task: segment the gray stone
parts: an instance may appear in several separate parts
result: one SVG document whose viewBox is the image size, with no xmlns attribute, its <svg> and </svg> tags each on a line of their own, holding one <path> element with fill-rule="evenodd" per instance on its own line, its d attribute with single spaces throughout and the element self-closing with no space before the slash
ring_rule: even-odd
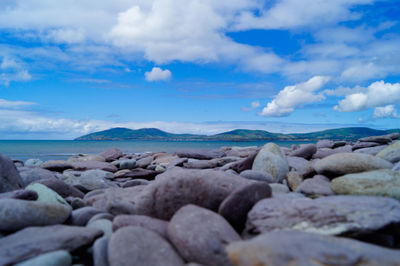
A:
<svg viewBox="0 0 400 266">
<path fill-rule="evenodd" d="M 0 231 L 15 231 L 30 226 L 40 226 L 57 224 L 65 222 L 71 213 L 72 209 L 67 205 L 56 203 L 57 204 L 35 201 L 29 201 L 14 199 L 0 199 Z"/>
<path fill-rule="evenodd" d="M 392 140 L 396 140 L 400 138 L 400 133 L 396 132 L 395 133 L 391 133 L 386 135 L 388 137 L 392 139 Z"/>
<path fill-rule="evenodd" d="M 287 178 L 287 184 L 292 191 L 296 191 L 296 190 L 303 181 L 303 177 L 297 172 L 292 170 L 293 171 L 288 172 L 287 175 L 286 180 Z"/>
<path fill-rule="evenodd" d="M 275 181 L 278 182 L 282 181 L 286 176 L 286 175 L 289 170 L 289 166 L 286 157 L 282 151 L 279 146 L 273 143 L 269 143 L 264 145 L 257 155 L 253 163 L 252 170 L 260 171 L 264 173 L 267 173 L 274 177 Z"/>
<path fill-rule="evenodd" d="M 317 175 L 313 177 L 314 178 L 304 180 L 300 185 L 296 191 L 307 195 L 318 196 L 322 195 L 324 196 L 328 196 L 336 194 L 331 190 L 329 179 L 327 180 L 323 178 L 322 179 L 320 175 Z"/>
<path fill-rule="evenodd" d="M 37 200 L 38 196 L 38 195 L 35 191 L 29 190 L 13 190 L 13 191 L 2 193 L 0 193 L 0 199 L 14 199 L 29 200 L 33 200 L 31 201 Z"/>
<path fill-rule="evenodd" d="M 394 266 L 399 264 L 400 251 L 384 248 L 377 246 L 350 239 L 336 237 L 295 231 L 276 231 L 261 235 L 248 241 L 242 241 L 234 242 L 228 245 L 227 250 L 228 255 L 233 265 L 238 266 L 280 265 L 381 265 L 388 265 Z"/>
<path fill-rule="evenodd" d="M 186 158 L 178 158 L 176 159 L 175 159 L 168 164 L 166 168 L 168 169 L 178 166 L 184 166 L 182 165 L 188 161 L 188 159 Z"/>
<path fill-rule="evenodd" d="M 270 186 L 264 182 L 256 182 L 240 187 L 235 190 L 226 198 L 224 200 L 219 207 L 218 212 L 221 215 L 226 219 L 237 232 L 241 232 L 244 228 L 247 216 L 247 214 L 254 205 L 256 203 L 262 199 L 269 197 L 271 197 L 272 194 Z"/>
<path fill-rule="evenodd" d="M 393 171 L 400 172 L 400 162 L 399 162 L 395 164 L 392 169 Z"/>
<path fill-rule="evenodd" d="M 26 187 L 27 190 L 31 190 L 36 192 L 38 195 L 38 201 L 49 203 L 62 204 L 69 206 L 69 204 L 57 193 L 53 190 L 44 185 L 39 183 L 35 183 L 30 185 Z"/>
<path fill-rule="evenodd" d="M 83 172 L 81 176 L 73 181 L 72 185 L 76 186 L 78 185 L 89 191 L 93 190 L 98 189 L 113 187 L 117 187 L 118 186 L 107 179 L 107 175 L 112 174 L 108 172 L 101 170 L 96 169 L 98 170 L 90 170 Z"/>
<path fill-rule="evenodd" d="M 236 175 L 229 174 L 221 171 L 209 170 L 197 170 L 177 168 L 173 168 L 157 176 L 157 179 L 150 184 L 145 186 L 143 190 L 134 201 L 136 210 L 135 214 L 145 215 L 167 220 L 180 208 L 187 204 L 195 204 L 212 210 L 217 211 L 220 204 L 233 190 L 251 181 L 247 180 Z"/>
<path fill-rule="evenodd" d="M 8 265 L 20 262 L 45 253 L 58 250 L 65 250 L 69 252 L 75 251 L 81 247 L 91 244 L 97 237 L 101 236 L 102 232 L 96 229 L 72 226 L 60 225 L 53 225 L 55 226 L 37 227 L 29 227 L 7 236 L 0 239 L 0 265 Z"/>
<path fill-rule="evenodd" d="M 317 149 L 326 148 L 333 148 L 334 144 L 332 140 L 319 140 L 316 144 Z"/>
<path fill-rule="evenodd" d="M 199 149 L 197 150 L 191 150 L 179 151 L 175 154 L 179 157 L 182 158 L 190 158 L 204 160 L 208 160 L 216 158 L 219 158 L 225 155 L 224 152 L 223 152 L 216 150 L 209 150 L 203 149 L 205 150 Z"/>
<path fill-rule="evenodd" d="M 120 186 L 123 188 L 131 187 L 133 186 L 144 185 L 148 185 L 150 181 L 143 179 L 133 179 L 135 180 L 130 180 L 126 182 L 125 182 Z"/>
<path fill-rule="evenodd" d="M 104 158 L 106 162 L 110 162 L 118 159 L 124 155 L 124 154 L 120 149 L 116 148 L 111 148 L 99 154 L 100 156 L 104 157 Z"/>
<path fill-rule="evenodd" d="M 317 150 L 317 146 L 314 144 L 301 144 L 300 147 L 292 151 L 289 155 L 292 156 L 297 157 L 301 157 L 307 159 L 311 158 L 313 155 Z"/>
<path fill-rule="evenodd" d="M 303 177 L 309 176 L 313 171 L 313 169 L 310 162 L 307 160 L 303 158 L 299 157 L 288 156 L 287 159 L 288 163 L 290 168 L 293 169 Z"/>
<path fill-rule="evenodd" d="M 367 148 L 358 149 L 353 152 L 357 153 L 360 153 L 372 155 L 374 156 L 387 147 L 389 145 L 381 145 L 379 146 Z"/>
<path fill-rule="evenodd" d="M 385 169 L 372 171 L 345 175 L 332 180 L 331 187 L 334 192 L 338 194 L 353 195 L 369 195 L 389 197 L 394 198 L 400 201 L 400 173 L 391 170 Z"/>
<path fill-rule="evenodd" d="M 23 182 L 12 160 L 5 156 L 1 154 L 0 155 L 0 193 L 14 190 L 19 189 L 23 187 Z"/>
<path fill-rule="evenodd" d="M 110 220 L 104 219 L 99 219 L 94 221 L 89 223 L 87 223 L 86 227 L 91 228 L 95 228 L 100 230 L 103 232 L 103 236 L 108 237 L 110 237 L 113 231 L 112 228 L 113 224 Z"/>
<path fill-rule="evenodd" d="M 260 150 L 256 150 L 248 155 L 247 157 L 241 160 L 235 162 L 231 164 L 231 169 L 237 172 L 238 173 L 240 173 L 246 170 L 250 170 L 252 168 L 254 161 L 254 160 L 257 155 L 259 151 Z"/>
<path fill-rule="evenodd" d="M 242 172 L 241 171 L 240 176 L 247 179 L 259 181 L 263 181 L 269 183 L 274 183 L 276 180 L 270 174 L 259 171 L 253 170 L 246 170 Z"/>
<path fill-rule="evenodd" d="M 53 190 L 58 193 L 58 194 L 64 198 L 69 197 L 73 197 L 82 198 L 84 197 L 84 193 L 72 186 L 67 184 L 61 180 L 53 179 L 46 179 L 44 180 L 39 180 L 38 183 L 42 184 Z"/>
<path fill-rule="evenodd" d="M 41 180 L 47 179 L 51 179 L 56 180 L 56 177 L 54 173 L 46 169 L 44 169 L 40 167 L 21 167 L 19 168 L 18 169 L 19 173 L 23 182 L 24 187 L 34 182 Z"/>
<path fill-rule="evenodd" d="M 117 231 L 119 229 L 123 227 L 130 226 L 136 226 L 143 227 L 149 230 L 153 231 L 157 233 L 165 239 L 168 239 L 168 235 L 167 230 L 168 226 L 168 222 L 163 220 L 158 219 L 147 216 L 141 215 L 117 215 L 113 221 L 112 228 L 113 226 L 113 231 Z"/>
<path fill-rule="evenodd" d="M 124 227 L 114 233 L 111 237 L 108 247 L 108 255 L 110 266 L 130 265 L 141 266 L 156 265 L 175 266 L 184 265 L 183 261 L 179 256 L 171 245 L 159 235 L 142 227 L 128 226 L 129 227 Z"/>
<path fill-rule="evenodd" d="M 14 265 L 17 266 L 43 266 L 47 265 L 56 266 L 70 266 L 72 263 L 72 258 L 70 254 L 67 251 L 63 250 L 59 250 L 57 251 L 49 252 L 30 259 Z"/>
<path fill-rule="evenodd" d="M 400 161 L 400 141 L 397 141 L 384 149 L 377 154 L 376 157 L 384 159 L 392 163 L 395 163 Z"/>
<path fill-rule="evenodd" d="M 27 160 L 26 160 L 24 164 L 25 166 L 30 167 L 38 167 L 44 162 L 41 160 L 36 158 L 32 158 Z"/>
<path fill-rule="evenodd" d="M 136 167 L 141 168 L 145 168 L 152 163 L 153 159 L 153 157 L 152 156 L 149 156 L 142 158 L 136 161 Z"/>
<path fill-rule="evenodd" d="M 217 214 L 206 209 L 193 205 L 188 205 L 181 208 L 172 218 L 168 226 L 168 234 L 171 241 L 185 260 L 212 266 L 217 265 L 215 266 L 231 265 L 227 257 L 225 250 L 225 244 L 240 240 L 240 237 L 228 223 L 227 221 Z"/>
<path fill-rule="evenodd" d="M 272 195 L 275 197 L 276 194 L 285 194 L 290 192 L 290 191 L 287 185 L 275 183 L 271 184 L 269 184 L 272 191 Z"/>
<path fill-rule="evenodd" d="M 109 266 L 108 255 L 108 248 L 109 238 L 103 236 L 95 241 L 93 247 L 93 265 L 96 266 Z"/>
<path fill-rule="evenodd" d="M 79 209 L 72 211 L 69 221 L 71 225 L 81 226 L 85 226 L 90 219 L 95 215 L 101 213 L 103 213 L 103 211 L 97 208 L 91 207 L 88 206 L 88 207 L 79 208 Z"/>
<path fill-rule="evenodd" d="M 218 160 L 214 159 L 210 160 L 192 160 L 186 163 L 184 163 L 184 167 L 186 168 L 197 169 L 203 169 L 214 168 L 218 166 Z"/>
<path fill-rule="evenodd" d="M 69 197 L 67 198 L 66 199 L 69 204 L 70 204 L 73 209 L 74 210 L 85 207 L 86 205 L 82 199 L 80 198 Z"/>
<path fill-rule="evenodd" d="M 94 161 L 105 162 L 105 158 L 99 155 L 98 155 L 80 154 L 79 155 L 70 157 L 68 160 L 68 161 L 72 163 L 88 161 Z"/>
<path fill-rule="evenodd" d="M 400 203 L 396 200 L 382 197 L 360 196 L 330 196 L 318 198 L 313 200 L 308 198 L 272 198 L 259 201 L 248 214 L 248 218 L 246 224 L 245 235 L 253 235 L 281 229 L 288 230 L 296 230 L 331 235 L 338 235 L 346 233 L 363 233 L 378 230 L 392 223 L 396 223 L 400 222 Z"/>
<path fill-rule="evenodd" d="M 354 150 L 352 151 L 363 148 L 368 148 L 378 146 L 381 144 L 374 142 L 358 142 L 354 144 L 352 148 Z"/>
<path fill-rule="evenodd" d="M 73 164 L 64 160 L 49 160 L 51 161 L 47 161 L 40 165 L 40 167 L 51 171 L 62 172 L 67 169 L 71 169 L 74 168 Z"/>
<path fill-rule="evenodd" d="M 114 216 L 108 213 L 98 213 L 100 214 L 96 214 L 90 218 L 90 220 L 86 223 L 88 224 L 97 220 L 102 219 L 106 219 L 112 222 L 114 218 Z"/>
<path fill-rule="evenodd" d="M 128 172 L 123 175 L 123 177 L 127 177 L 134 179 L 138 179 L 153 180 L 155 176 L 156 176 L 160 173 L 154 170 L 151 170 L 139 168 L 135 168 Z M 154 168 L 157 166 L 153 165 L 155 166 Z"/>
<path fill-rule="evenodd" d="M 352 151 L 352 146 L 350 145 L 346 145 L 334 149 L 324 148 L 318 149 L 316 153 L 313 155 L 313 159 L 322 159 L 328 156 L 338 153 L 351 153 Z"/>
<path fill-rule="evenodd" d="M 374 142 L 382 144 L 386 144 L 391 142 L 393 140 L 390 137 L 386 136 L 371 136 L 369 137 L 365 137 L 358 140 L 361 142 Z"/>
<path fill-rule="evenodd" d="M 346 174 L 373 170 L 378 169 L 390 169 L 394 166 L 392 164 L 384 160 L 370 155 L 358 153 L 340 153 L 331 155 L 317 162 L 313 166 L 317 173 L 329 176 L 338 176 Z"/>
<path fill-rule="evenodd" d="M 118 171 L 118 168 L 111 164 L 111 163 L 95 161 L 86 161 L 82 162 L 77 162 L 73 164 L 74 171 L 75 170 L 79 171 L 94 170 L 101 170 L 114 173 Z"/>
<path fill-rule="evenodd" d="M 134 159 L 130 159 L 128 160 L 122 160 L 119 165 L 119 169 L 131 169 L 135 168 L 136 164 L 136 160 Z"/>
</svg>

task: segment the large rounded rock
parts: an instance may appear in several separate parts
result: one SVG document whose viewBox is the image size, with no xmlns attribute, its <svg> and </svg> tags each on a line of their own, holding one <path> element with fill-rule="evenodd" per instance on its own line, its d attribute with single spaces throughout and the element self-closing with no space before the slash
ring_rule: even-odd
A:
<svg viewBox="0 0 400 266">
<path fill-rule="evenodd" d="M 376 155 L 378 157 L 386 160 L 390 162 L 395 163 L 400 161 L 400 141 L 398 141 L 393 144 L 387 147 L 381 151 Z"/>
<path fill-rule="evenodd" d="M 330 186 L 331 185 L 328 178 L 325 177 L 320 175 L 317 175 L 312 178 L 304 180 L 299 186 L 296 191 L 307 195 L 314 196 L 330 196 L 335 194 L 332 190 Z"/>
<path fill-rule="evenodd" d="M 242 178 L 236 175 L 229 174 L 221 171 L 209 170 L 189 170 L 178 168 L 173 168 L 158 176 L 157 179 L 150 184 L 145 186 L 143 190 L 134 201 L 135 203 L 136 214 L 146 215 L 166 220 L 169 220 L 175 212 L 183 206 L 189 204 L 195 204 L 212 210 L 217 211 L 220 204 L 233 190 L 251 181 Z"/>
<path fill-rule="evenodd" d="M 337 153 L 320 160 L 313 165 L 314 168 L 317 173 L 329 176 L 338 176 L 346 174 L 353 173 L 368 171 L 378 169 L 390 169 L 394 166 L 392 164 L 384 160 L 367 154 L 355 153 Z"/>
<path fill-rule="evenodd" d="M 0 199 L 8 199 L 6 198 L 14 199 L 29 200 L 33 200 L 31 201 L 37 200 L 38 196 L 38 195 L 35 191 L 29 190 L 24 190 L 20 189 L 22 190 L 14 190 L 9 192 L 1 193 L 0 194 Z"/>
<path fill-rule="evenodd" d="M 391 170 L 385 169 L 372 171 L 345 175 L 332 180 L 331 187 L 334 192 L 338 194 L 355 195 L 367 195 L 382 196 L 394 198 L 400 200 L 400 173 Z"/>
<path fill-rule="evenodd" d="M 120 149 L 116 148 L 111 148 L 99 154 L 101 156 L 105 159 L 106 162 L 110 162 L 118 159 L 123 156 L 124 156 L 124 154 Z"/>
<path fill-rule="evenodd" d="M 83 226 L 86 225 L 89 220 L 95 215 L 103 212 L 102 210 L 92 207 L 84 207 L 76 210 L 72 211 L 71 216 L 69 220 L 69 222 L 73 225 Z"/>
<path fill-rule="evenodd" d="M 337 235 L 349 232 L 356 233 L 360 233 L 377 230 L 382 228 L 389 224 L 400 222 L 400 202 L 393 199 L 381 197 L 355 196 L 331 196 L 319 198 L 313 200 L 306 198 L 275 198 L 265 199 L 257 203 L 248 214 L 248 217 L 245 230 L 245 235 L 253 235 L 272 231 L 280 229 L 289 229 L 331 235 Z"/>
<path fill-rule="evenodd" d="M 222 217 L 215 213 L 206 209 L 193 205 L 187 205 L 179 210 L 172 218 L 168 226 L 168 233 L 171 241 L 185 260 L 211 266 L 217 266 L 230 265 L 225 249 L 225 244 L 240 240 L 239 236 L 231 226 Z"/>
<path fill-rule="evenodd" d="M 61 180 L 55 179 L 46 179 L 44 180 L 39 180 L 38 183 L 42 184 L 53 190 L 58 193 L 58 194 L 64 198 L 69 197 L 75 197 L 82 198 L 84 197 L 84 193 L 72 186 L 67 184 Z"/>
<path fill-rule="evenodd" d="M 51 189 L 44 185 L 39 183 L 35 183 L 30 185 L 26 187 L 27 190 L 31 190 L 36 192 L 38 195 L 38 199 L 36 200 L 49 203 L 53 203 L 58 204 L 56 203 L 63 204 L 69 207 L 69 204 L 57 193 Z"/>
<path fill-rule="evenodd" d="M 12 160 L 5 156 L 1 154 L 0 155 L 0 193 L 14 190 L 19 189 L 23 187 L 23 182 Z"/>
<path fill-rule="evenodd" d="M 72 258 L 70 254 L 67 251 L 63 250 L 59 250 L 57 251 L 49 252 L 30 259 L 17 264 L 14 266 L 42 266 L 46 265 L 57 266 L 70 266 L 72 263 Z"/>
<path fill-rule="evenodd" d="M 19 173 L 23 182 L 24 187 L 30 184 L 39 180 L 50 179 L 56 180 L 55 174 L 49 170 L 38 167 L 22 167 L 18 168 Z"/>
<path fill-rule="evenodd" d="M 47 161 L 40 165 L 40 167 L 51 171 L 61 172 L 68 169 L 72 169 L 73 168 L 73 164 L 69 162 L 62 160 L 49 160 L 51 161 Z"/>
<path fill-rule="evenodd" d="M 288 163 L 290 168 L 293 169 L 303 177 L 308 176 L 313 173 L 313 168 L 311 167 L 311 163 L 307 160 L 301 157 L 297 157 L 289 156 L 287 157 Z"/>
<path fill-rule="evenodd" d="M 97 161 L 85 161 L 83 162 L 77 162 L 73 164 L 73 166 L 74 170 L 81 171 L 93 170 L 98 169 L 96 170 L 101 170 L 114 173 L 118 171 L 118 168 L 110 163 Z"/>
<path fill-rule="evenodd" d="M 349 239 L 295 231 L 278 231 L 267 233 L 247 241 L 234 242 L 228 245 L 227 250 L 228 255 L 233 265 L 239 266 L 278 265 L 394 265 L 398 265 L 400 256 L 400 251 L 388 249 L 354 240 Z"/>
<path fill-rule="evenodd" d="M 7 236 L 0 239 L 0 265 L 11 265 L 48 252 L 59 250 L 65 250 L 71 252 L 88 245 L 92 243 L 97 237 L 101 236 L 102 232 L 97 229 L 62 225 L 53 225 L 55 226 L 37 227 L 29 227 Z"/>
<path fill-rule="evenodd" d="M 279 146 L 273 143 L 269 143 L 264 145 L 255 158 L 253 163 L 252 170 L 260 171 L 270 175 L 274 177 L 277 183 L 281 181 L 286 177 L 286 175 L 289 170 L 289 166 L 286 157 L 282 151 Z"/>
<path fill-rule="evenodd" d="M 35 201 L 29 201 L 14 199 L 0 199 L 0 230 L 9 231 L 13 231 L 30 226 L 38 226 L 58 224 L 65 222 L 71 213 L 72 208 L 66 205 L 57 203 L 50 203 Z"/>
<path fill-rule="evenodd" d="M 175 266 L 184 265 L 183 261 L 169 243 L 156 233 L 141 227 L 130 226 L 126 227 L 123 227 L 112 235 L 108 247 L 108 255 L 110 266 L 118 266 L 122 265 L 127 266 L 132 265 L 139 266 L 156 265 Z"/>
<path fill-rule="evenodd" d="M 147 229 L 155 232 L 162 236 L 163 238 L 168 239 L 167 229 L 168 227 L 168 222 L 163 220 L 158 219 L 142 215 L 118 215 L 113 221 L 113 231 L 117 231 L 119 229 L 123 227 L 130 226 L 136 226 L 143 227 Z"/>
<path fill-rule="evenodd" d="M 317 146 L 314 144 L 302 144 L 304 145 L 300 145 L 300 147 L 292 151 L 289 155 L 292 156 L 297 157 L 301 157 L 307 159 L 311 158 L 317 151 Z"/>
<path fill-rule="evenodd" d="M 82 187 L 85 190 L 89 191 L 99 189 L 114 187 L 117 187 L 117 185 L 108 180 L 107 177 L 108 174 L 112 174 L 102 170 L 90 170 L 83 172 L 79 178 L 72 179 L 72 181 L 71 185 Z"/>
</svg>

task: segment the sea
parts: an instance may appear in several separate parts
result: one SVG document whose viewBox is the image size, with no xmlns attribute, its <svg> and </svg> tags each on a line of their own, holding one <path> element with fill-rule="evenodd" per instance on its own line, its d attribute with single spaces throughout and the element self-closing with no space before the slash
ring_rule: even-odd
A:
<svg viewBox="0 0 400 266">
<path fill-rule="evenodd" d="M 166 152 L 172 153 L 177 151 L 195 149 L 217 149 L 224 147 L 241 146 L 239 147 L 257 146 L 259 147 L 271 141 L 249 141 L 244 142 L 224 141 L 85 141 L 63 140 L 0 140 L 0 153 L 14 159 L 25 161 L 30 158 L 37 158 L 44 161 L 51 160 L 64 160 L 74 155 L 83 154 L 97 154 L 108 149 L 113 147 L 121 149 L 124 153 Z M 310 141 L 272 141 L 282 147 L 290 147 L 294 144 L 298 145 L 304 143 L 310 143 Z"/>
</svg>

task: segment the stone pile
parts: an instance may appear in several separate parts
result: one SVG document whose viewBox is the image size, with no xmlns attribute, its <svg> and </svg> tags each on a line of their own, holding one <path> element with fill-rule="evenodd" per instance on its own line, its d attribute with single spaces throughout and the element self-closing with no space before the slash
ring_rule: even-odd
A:
<svg viewBox="0 0 400 266">
<path fill-rule="evenodd" d="M 97 155 L 76 155 L 64 161 L 43 161 L 33 158 L 24 162 L 14 161 L 0 154 L 0 265 L 94 265 L 98 266 L 117 265 L 374 265 L 400 265 L 400 148 L 399 133 L 382 136 L 364 138 L 354 142 L 322 140 L 316 143 L 283 148 L 271 142 L 261 147 L 225 147 L 218 150 L 187 150 L 172 154 L 164 153 L 125 154 L 115 147 Z"/>
</svg>

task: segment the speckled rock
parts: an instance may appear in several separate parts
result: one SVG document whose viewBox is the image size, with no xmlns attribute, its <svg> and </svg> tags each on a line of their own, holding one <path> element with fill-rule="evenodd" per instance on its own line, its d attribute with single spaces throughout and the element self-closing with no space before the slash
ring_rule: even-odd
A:
<svg viewBox="0 0 400 266">
<path fill-rule="evenodd" d="M 23 182 L 12 160 L 5 156 L 1 154 L 0 155 L 0 193 L 14 190 L 19 189 L 23 187 Z"/>
<path fill-rule="evenodd" d="M 287 185 L 275 183 L 271 184 L 269 184 L 272 191 L 273 198 L 276 194 L 285 194 L 290 192 L 290 191 Z"/>
<path fill-rule="evenodd" d="M 275 181 L 278 182 L 282 181 L 286 176 L 286 175 L 289 170 L 289 166 L 286 157 L 282 151 L 279 146 L 273 143 L 269 143 L 264 145 L 255 158 L 253 163 L 252 170 L 261 171 L 261 172 L 269 174 L 274 177 Z"/>
<path fill-rule="evenodd" d="M 29 167 L 38 167 L 44 162 L 41 160 L 36 158 L 32 158 L 27 160 L 26 160 L 24 164 L 24 166 Z"/>
<path fill-rule="evenodd" d="M 80 154 L 79 155 L 70 157 L 68 160 L 69 162 L 74 163 L 78 162 L 93 161 L 105 162 L 105 158 L 99 155 L 98 155 Z"/>
<path fill-rule="evenodd" d="M 384 159 L 392 163 L 396 163 L 400 161 L 400 141 L 397 141 L 384 149 L 377 154 L 376 156 L 380 158 Z"/>
<path fill-rule="evenodd" d="M 111 237 L 108 246 L 108 255 L 110 266 L 118 266 L 122 265 L 127 266 L 131 265 L 140 266 L 156 265 L 175 266 L 184 265 L 183 261 L 170 244 L 159 235 L 142 227 L 128 226 L 129 227 L 124 227 L 114 233 Z"/>
<path fill-rule="evenodd" d="M 212 266 L 214 265 L 218 266 L 231 265 L 227 257 L 225 250 L 225 244 L 234 241 L 240 240 L 240 237 L 230 225 L 227 221 L 217 214 L 206 209 L 193 205 L 187 205 L 179 210 L 172 218 L 168 226 L 168 234 L 171 241 L 185 260 Z"/>
<path fill-rule="evenodd" d="M 303 181 L 303 179 L 301 175 L 297 172 L 295 171 L 291 171 L 287 173 L 287 177 L 286 177 L 288 185 L 292 191 L 296 191 L 296 190 Z"/>
</svg>

